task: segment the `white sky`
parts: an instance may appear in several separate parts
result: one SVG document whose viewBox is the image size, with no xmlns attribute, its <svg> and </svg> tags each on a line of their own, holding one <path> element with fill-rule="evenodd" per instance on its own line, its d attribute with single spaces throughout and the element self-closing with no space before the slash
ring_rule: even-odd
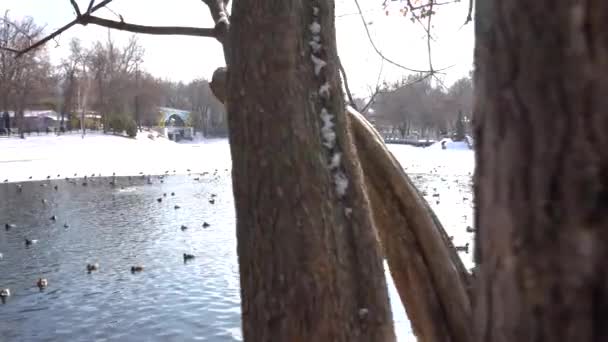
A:
<svg viewBox="0 0 608 342">
<path fill-rule="evenodd" d="M 221 45 L 212 38 L 194 37 L 137 35 L 145 50 L 144 68 L 157 77 L 186 82 L 201 77 L 209 79 L 215 69 L 223 64 Z M 418 23 L 413 23 L 407 18 L 398 14 L 399 5 L 397 1 L 391 3 L 391 13 L 387 16 L 382 8 L 382 0 L 359 0 L 374 41 L 385 56 L 402 65 L 415 69 L 428 70 L 428 63 L 425 32 Z M 438 7 L 434 19 L 432 50 L 433 65 L 435 69 L 451 66 L 442 77 L 444 84 L 448 86 L 459 78 L 467 75 L 472 68 L 472 61 L 474 40 L 472 22 L 463 27 L 468 6 L 468 0 L 462 2 Z M 364 27 L 353 0 L 336 0 L 337 27 L 339 52 L 352 89 L 356 96 L 364 97 L 368 95 L 367 87 L 375 87 L 382 60 L 374 51 L 365 33 Z M 163 25 L 213 27 L 213 23 L 207 8 L 201 0 L 115 0 L 108 6 L 115 12 L 121 14 L 126 22 L 151 25 Z M 75 16 L 69 0 L 0 0 L 0 11 L 10 10 L 10 17 L 32 16 L 38 25 L 46 25 L 46 32 L 53 30 L 72 20 Z M 58 61 L 67 54 L 68 41 L 73 37 L 79 37 L 86 47 L 94 41 L 107 39 L 108 29 L 93 25 L 84 26 L 76 25 L 58 38 L 59 46 L 51 41 L 48 46 L 53 61 Z M 408 72 L 384 62 L 381 79 L 391 81 L 399 79 Z M 133 33 L 111 30 L 112 38 L 122 45 Z M 106 9 L 96 11 L 96 15 L 117 20 L 116 15 Z M 76 0 L 82 9 L 88 5 L 88 0 Z"/>
</svg>

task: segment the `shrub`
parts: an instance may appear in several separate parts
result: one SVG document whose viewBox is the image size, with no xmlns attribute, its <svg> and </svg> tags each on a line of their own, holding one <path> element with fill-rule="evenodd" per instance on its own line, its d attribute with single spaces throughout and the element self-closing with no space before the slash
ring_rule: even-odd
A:
<svg viewBox="0 0 608 342">
<path fill-rule="evenodd" d="M 128 120 L 126 126 L 125 130 L 127 135 L 132 138 L 136 137 L 137 133 L 137 126 L 134 120 Z"/>
<path fill-rule="evenodd" d="M 110 116 L 109 125 L 110 127 L 114 133 L 122 134 L 126 127 L 125 122 L 125 120 L 123 120 L 123 116 L 119 114 L 114 114 Z"/>
</svg>

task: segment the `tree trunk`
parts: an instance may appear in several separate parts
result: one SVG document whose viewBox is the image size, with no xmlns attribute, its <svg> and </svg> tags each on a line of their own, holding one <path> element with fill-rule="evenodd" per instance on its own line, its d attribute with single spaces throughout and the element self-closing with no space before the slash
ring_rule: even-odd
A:
<svg viewBox="0 0 608 342">
<path fill-rule="evenodd" d="M 475 309 L 475 332 L 477 341 L 579 341 L 606 341 L 608 337 L 608 216 L 608 137 L 605 132 L 608 127 L 608 35 L 608 2 L 604 0 L 573 1 L 557 0 L 530 1 L 526 0 L 496 1 L 476 1 L 475 137 L 477 165 L 475 190 L 477 235 L 476 256 L 480 269 Z"/>
<path fill-rule="evenodd" d="M 385 278 L 368 199 L 363 189 L 361 170 L 347 125 L 338 71 L 335 39 L 333 1 L 276 0 L 272 1 L 242 0 L 234 3 L 230 39 L 232 45 L 228 83 L 229 132 L 233 165 L 233 188 L 235 199 L 242 302 L 243 335 L 245 341 L 395 341 Z M 328 64 L 315 74 L 309 43 L 317 26 L 311 26 L 317 12 L 322 48 L 316 56 Z M 324 109 L 334 117 L 336 144 L 332 145 L 327 116 L 319 115 Z M 340 163 L 329 165 L 336 153 L 342 153 Z M 330 94 L 323 90 L 326 80 Z M 324 143 L 333 148 L 326 149 Z"/>
<path fill-rule="evenodd" d="M 365 178 L 365 182 L 370 198 L 376 224 L 393 279 L 412 325 L 413 330 L 419 341 L 452 341 L 469 342 L 472 337 L 470 326 L 471 311 L 470 294 L 470 277 L 457 253 L 440 223 L 422 196 L 417 190 L 398 162 L 387 149 L 382 138 L 361 114 L 349 108 L 349 117 Z"/>
<path fill-rule="evenodd" d="M 210 124 L 209 115 L 209 106 L 204 106 L 202 111 L 200 111 L 202 127 L 203 137 L 207 138 L 209 135 Z"/>
</svg>

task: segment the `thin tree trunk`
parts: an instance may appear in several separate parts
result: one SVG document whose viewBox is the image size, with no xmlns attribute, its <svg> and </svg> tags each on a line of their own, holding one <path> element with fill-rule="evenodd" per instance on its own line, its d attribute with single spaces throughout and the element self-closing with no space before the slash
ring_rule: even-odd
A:
<svg viewBox="0 0 608 342">
<path fill-rule="evenodd" d="M 476 341 L 553 341 L 606 341 L 608 337 L 608 158 L 608 111 L 608 38 L 608 0 L 575 1 L 555 0 L 530 1 L 526 0 L 494 1 L 476 1 L 475 141 L 477 161 L 475 195 L 478 232 L 476 256 L 480 269 L 475 312 Z"/>
<path fill-rule="evenodd" d="M 394 341 L 393 325 L 379 247 L 374 229 L 368 200 L 363 189 L 360 165 L 347 128 L 338 70 L 335 40 L 333 2 L 289 0 L 274 1 L 243 0 L 234 2 L 230 38 L 232 45 L 228 83 L 229 130 L 233 165 L 233 186 L 236 208 L 244 341 Z M 330 153 L 322 144 L 327 136 L 321 134 L 322 120 L 320 116 L 322 108 L 333 114 L 338 146 L 343 155 L 337 169 L 329 169 Z M 310 27 L 313 21 L 313 6 L 318 8 L 321 41 L 323 45 L 322 57 L 328 64 L 315 76 L 309 43 L 312 38 Z M 334 182 L 337 172 L 342 172 L 349 183 L 344 195 Z M 328 99 L 321 99 L 319 91 L 326 78 L 331 93 Z"/>
</svg>

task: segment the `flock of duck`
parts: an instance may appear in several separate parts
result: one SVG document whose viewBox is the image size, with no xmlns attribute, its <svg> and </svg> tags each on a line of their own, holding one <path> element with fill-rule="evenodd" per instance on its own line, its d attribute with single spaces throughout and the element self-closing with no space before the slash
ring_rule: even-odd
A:
<svg viewBox="0 0 608 342">
<path fill-rule="evenodd" d="M 462 252 L 469 253 L 469 248 L 470 244 L 468 242 L 461 246 L 457 246 L 453 245 L 454 236 L 449 236 L 450 241 L 457 252 Z M 431 196 L 435 202 L 436 206 L 440 204 L 440 195 L 436 187 L 433 187 L 433 192 Z M 466 230 L 467 233 L 475 233 L 475 228 L 467 225 Z M 428 191 L 424 190 L 420 192 L 423 197 L 428 197 Z M 438 174 L 437 168 L 433 168 L 430 172 L 430 174 Z M 465 202 L 470 200 L 467 196 L 463 196 L 462 201 Z M 424 177 L 421 175 L 417 175 L 415 179 L 421 179 Z M 441 182 L 447 182 L 447 178 L 440 178 Z M 471 173 L 469 171 L 468 176 L 471 176 Z M 459 184 L 458 180 L 456 180 L 456 184 Z M 430 199 L 426 198 L 429 202 L 430 204 Z M 448 184 L 447 188 L 449 189 L 450 187 Z"/>
<path fill-rule="evenodd" d="M 165 171 L 165 174 L 157 176 L 146 175 L 141 171 L 138 176 L 125 176 L 129 181 L 136 177 L 146 180 L 146 184 L 154 184 L 153 178 L 158 179 L 160 183 L 164 183 L 165 176 L 169 175 L 170 171 Z M 81 185 L 86 187 L 90 183 L 101 182 L 94 177 L 102 178 L 101 173 L 97 174 L 93 173 L 88 178 L 86 174 L 82 179 Z M 42 291 L 50 285 L 47 278 L 38 278 L 35 285 Z M 5 304 L 7 298 L 11 296 L 10 288 L 2 288 L 0 291 L 0 300 Z M 100 267 L 98 263 L 88 263 L 85 270 L 90 274 L 93 272 L 98 271 Z M 144 265 L 134 265 L 130 267 L 130 272 L 134 274 L 144 271 Z M 183 259 L 184 263 L 189 261 L 195 259 L 196 255 L 188 253 L 183 253 Z M 39 240 L 24 238 L 24 242 L 26 247 L 36 244 Z M 108 183 L 112 187 L 117 186 L 117 175 L 113 173 L 111 179 Z M 70 184 L 77 185 L 80 181 L 76 178 L 65 177 L 65 181 L 69 182 Z M 5 223 L 5 231 L 17 228 L 17 225 L 13 223 Z M 208 200 L 210 204 L 215 204 L 217 195 L 213 193 Z M 201 172 L 199 176 L 192 179 L 195 181 L 200 181 L 200 176 L 205 176 L 211 174 L 208 172 Z M 16 184 L 16 193 L 23 193 L 23 188 L 22 184 Z M 156 199 L 160 204 L 163 200 L 163 197 L 167 197 L 167 193 L 163 193 L 163 196 Z M 50 220 L 56 222 L 59 218 L 55 215 L 51 215 Z M 203 222 L 202 227 L 206 229 L 211 225 L 207 222 Z M 185 225 L 181 225 L 182 232 L 189 228 Z M 40 187 L 47 187 L 50 183 L 41 183 Z M 60 189 L 58 185 L 52 186 L 56 192 Z M 217 169 L 210 175 L 217 176 L 218 171 Z M 47 199 L 41 199 L 43 205 L 47 204 Z M 69 228 L 69 223 L 64 223 L 63 228 Z M 188 176 L 191 176 L 191 170 L 187 168 Z M 181 207 L 176 204 L 173 209 L 180 209 Z M 52 178 L 50 175 L 45 178 L 50 181 Z M 6 178 L 3 183 L 7 183 L 10 181 Z M 171 192 L 170 195 L 175 197 L 175 192 Z M 73 177 L 78 177 L 78 173 L 74 173 Z M 0 252 L 0 260 L 4 257 Z M 59 173 L 56 178 L 62 178 Z M 124 185 L 119 187 L 124 190 Z M 34 179 L 30 175 L 29 180 Z M 173 170 L 174 175 L 177 170 Z"/>
<path fill-rule="evenodd" d="M 160 183 L 164 183 L 164 177 L 171 173 L 167 170 L 164 175 L 156 176 L 145 175 L 142 171 L 139 173 L 139 177 L 146 180 L 146 184 L 153 184 L 153 177 L 156 177 Z M 95 177 L 102 177 L 102 175 L 93 173 L 89 178 L 86 174 L 82 179 L 81 185 L 86 186 L 90 183 L 96 182 Z M 44 278 L 39 278 L 35 284 L 41 291 L 48 286 L 48 280 Z M 0 289 L 0 298 L 4 304 L 6 298 L 10 297 L 11 293 L 9 288 Z M 86 265 L 86 271 L 91 274 L 99 269 L 99 263 L 90 263 Z M 469 253 L 469 242 L 462 246 L 454 246 L 455 251 Z M 132 273 L 142 272 L 145 266 L 139 265 L 134 265 L 129 268 Z M 183 253 L 183 258 L 184 262 L 194 259 L 195 255 L 187 253 Z M 31 246 L 38 241 L 33 239 L 24 238 L 25 246 Z M 111 179 L 108 183 L 111 186 L 117 186 L 116 176 L 113 172 Z M 65 180 L 74 185 L 80 183 L 77 179 L 66 177 Z M 435 187 L 432 197 L 436 199 L 436 204 L 439 204 L 439 194 Z M 15 223 L 5 223 L 5 230 L 16 228 Z M 210 204 L 215 204 L 216 194 L 212 194 L 208 200 Z M 20 194 L 24 189 L 21 184 L 16 184 L 16 191 Z M 156 199 L 158 203 L 163 202 L 163 198 L 167 197 L 167 193 L 163 193 L 163 196 Z M 469 226 L 465 228 L 468 233 L 474 233 L 475 229 Z M 207 228 L 211 225 L 207 222 L 203 222 L 202 227 Z M 59 219 L 54 215 L 49 218 L 54 222 Z M 184 231 L 189 228 L 185 225 L 181 225 L 180 229 Z M 138 176 L 127 176 L 128 181 Z M 44 188 L 50 184 L 45 183 L 39 185 Z M 180 206 L 176 204 L 173 209 L 180 209 Z M 201 177 L 196 177 L 192 180 L 199 181 Z M 68 223 L 64 223 L 64 228 L 69 228 Z M 204 176 L 210 173 L 204 172 L 199 175 Z M 54 185 L 54 190 L 58 191 L 58 185 Z M 216 176 L 218 171 L 216 169 L 212 175 Z M 49 174 L 45 179 L 49 180 L 52 178 Z M 170 195 L 175 197 L 175 192 L 171 192 Z M 43 204 L 47 203 L 46 199 L 42 199 Z M 74 173 L 73 177 L 78 177 L 78 173 Z M 423 191 L 422 195 L 426 197 L 427 193 Z M 189 177 L 191 170 L 187 169 Z M 3 181 L 8 184 L 8 178 Z M 453 241 L 453 236 L 450 236 L 450 241 Z M 4 256 L 0 253 L 0 260 Z M 463 197 L 463 200 L 468 200 L 468 198 Z M 55 178 L 61 178 L 60 174 Z M 30 175 L 29 179 L 34 178 Z M 176 173 L 175 169 L 172 173 Z M 120 189 L 124 189 L 123 185 Z"/>
</svg>

